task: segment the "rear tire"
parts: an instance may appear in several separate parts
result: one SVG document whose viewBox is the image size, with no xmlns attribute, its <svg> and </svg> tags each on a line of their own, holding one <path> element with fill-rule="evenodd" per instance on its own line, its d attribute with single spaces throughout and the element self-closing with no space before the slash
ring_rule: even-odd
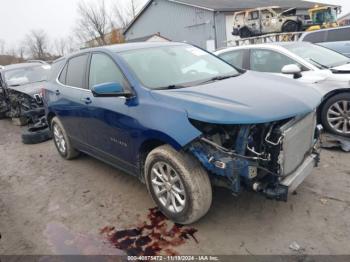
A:
<svg viewBox="0 0 350 262">
<path fill-rule="evenodd" d="M 297 22 L 293 21 L 286 21 L 283 26 L 282 28 L 282 32 L 295 32 L 299 31 L 299 26 Z"/>
<path fill-rule="evenodd" d="M 81 153 L 78 151 L 73 147 L 71 142 L 60 120 L 56 117 L 54 117 L 51 122 L 51 129 L 54 142 L 57 149 L 59 153 L 63 158 L 67 160 L 71 160 L 78 157 Z"/>
<path fill-rule="evenodd" d="M 328 99 L 322 107 L 321 114 L 321 118 L 322 124 L 327 132 L 344 137 L 350 137 L 350 93 L 340 93 Z"/>
<path fill-rule="evenodd" d="M 207 173 L 196 159 L 184 152 L 178 152 L 168 145 L 155 148 L 147 157 L 145 165 L 145 175 L 147 187 L 153 199 L 163 214 L 176 223 L 183 224 L 190 224 L 198 220 L 206 214 L 211 206 L 212 198 L 212 187 Z"/>
<path fill-rule="evenodd" d="M 242 28 L 239 32 L 239 36 L 242 38 L 248 38 L 252 36 L 252 34 L 250 30 L 247 28 L 246 27 Z"/>
</svg>

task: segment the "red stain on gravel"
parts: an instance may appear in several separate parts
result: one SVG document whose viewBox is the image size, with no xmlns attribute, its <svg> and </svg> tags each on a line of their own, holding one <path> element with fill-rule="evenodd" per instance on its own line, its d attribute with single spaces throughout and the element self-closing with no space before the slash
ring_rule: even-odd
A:
<svg viewBox="0 0 350 262">
<path fill-rule="evenodd" d="M 115 227 L 106 227 L 100 230 L 102 235 L 106 236 L 109 242 L 116 248 L 124 251 L 129 255 L 136 255 L 134 256 L 142 255 L 146 256 L 163 255 L 178 255 L 176 251 L 172 248 L 182 245 L 188 240 L 193 239 L 197 244 L 198 242 L 195 236 L 196 229 L 187 227 L 170 222 L 157 208 L 152 208 L 147 217 L 148 219 L 140 225 L 134 228 L 122 230 L 116 230 Z"/>
</svg>

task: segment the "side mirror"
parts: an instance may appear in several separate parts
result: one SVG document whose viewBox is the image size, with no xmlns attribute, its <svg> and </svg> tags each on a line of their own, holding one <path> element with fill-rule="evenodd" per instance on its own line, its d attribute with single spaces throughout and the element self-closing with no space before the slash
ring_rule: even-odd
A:
<svg viewBox="0 0 350 262">
<path fill-rule="evenodd" d="M 128 97 L 132 96 L 130 92 L 125 92 L 123 87 L 121 84 L 113 82 L 109 83 L 104 83 L 96 85 L 92 87 L 92 92 L 95 97 L 118 97 L 123 96 Z"/>
<path fill-rule="evenodd" d="M 301 75 L 302 70 L 301 69 L 298 65 L 294 64 L 290 64 L 285 66 L 282 68 L 282 73 L 285 74 L 289 74 L 294 75 L 295 80 L 296 79 L 302 77 L 302 73 Z"/>
</svg>

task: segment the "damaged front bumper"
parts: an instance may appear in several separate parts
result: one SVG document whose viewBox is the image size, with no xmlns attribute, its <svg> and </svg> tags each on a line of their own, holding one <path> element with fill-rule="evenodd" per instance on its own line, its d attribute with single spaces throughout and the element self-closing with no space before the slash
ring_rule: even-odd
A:
<svg viewBox="0 0 350 262">
<path fill-rule="evenodd" d="M 259 193 L 270 199 L 282 201 L 287 201 L 289 194 L 294 192 L 299 185 L 311 174 L 313 169 L 320 162 L 319 151 L 319 137 L 322 129 L 317 126 L 316 113 L 312 112 L 306 116 L 277 122 L 259 125 L 249 125 L 217 127 L 199 126 L 195 123 L 205 135 L 190 145 L 188 149 L 202 164 L 211 176 L 214 185 L 228 187 L 237 196 L 241 191 L 242 186 L 248 189 Z"/>
</svg>

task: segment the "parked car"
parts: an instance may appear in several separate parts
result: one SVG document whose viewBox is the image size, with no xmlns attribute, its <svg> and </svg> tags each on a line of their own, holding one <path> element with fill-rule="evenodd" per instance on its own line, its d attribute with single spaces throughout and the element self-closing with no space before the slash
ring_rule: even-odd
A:
<svg viewBox="0 0 350 262">
<path fill-rule="evenodd" d="M 326 48 L 306 42 L 285 42 L 283 43 L 278 43 L 251 45 L 229 48 L 218 51 L 215 54 L 232 65 L 244 69 L 274 74 L 296 79 L 300 82 L 311 84 L 324 95 L 324 99 L 318 110 L 318 114 L 319 120 L 328 132 L 350 138 L 350 59 L 340 54 Z"/>
<path fill-rule="evenodd" d="M 235 12 L 233 19 L 233 35 L 238 35 L 243 38 L 261 35 L 270 33 L 289 32 L 294 32 L 302 30 L 303 23 L 301 19 L 295 14 L 295 7 L 287 10 L 283 10 L 279 7 L 265 7 L 263 8 L 258 8 L 246 10 L 239 12 Z"/>
<path fill-rule="evenodd" d="M 344 26 L 346 27 L 341 27 L 316 31 L 312 32 L 306 32 L 300 37 L 299 41 L 305 42 L 309 42 L 314 43 L 333 50 L 346 56 L 350 58 L 350 26 Z"/>
<path fill-rule="evenodd" d="M 50 65 L 36 62 L 29 63 L 25 63 L 9 65 L 0 70 L 0 118 L 6 118 L 19 119 L 20 125 L 31 124 L 30 128 L 21 136 L 24 143 L 29 144 L 38 143 L 47 140 L 50 136 L 45 119 L 45 111 L 43 107 L 43 102 L 41 96 L 41 91 L 50 71 Z"/>
<path fill-rule="evenodd" d="M 153 199 L 163 213 L 177 223 L 188 224 L 196 221 L 206 214 L 212 202 L 212 184 L 225 186 L 237 195 L 241 192 L 242 186 L 266 196 L 270 199 L 285 200 L 310 173 L 319 160 L 316 145 L 318 138 L 315 110 L 322 98 L 318 91 L 298 85 L 294 81 L 276 76 L 238 70 L 209 53 L 193 46 L 181 43 L 133 43 L 84 50 L 56 61 L 52 67 L 53 73 L 44 92 L 44 101 L 47 118 L 52 130 L 56 147 L 60 155 L 66 159 L 74 159 L 82 151 L 137 177 L 146 184 Z M 267 87 L 263 92 L 256 82 Z"/>
</svg>

